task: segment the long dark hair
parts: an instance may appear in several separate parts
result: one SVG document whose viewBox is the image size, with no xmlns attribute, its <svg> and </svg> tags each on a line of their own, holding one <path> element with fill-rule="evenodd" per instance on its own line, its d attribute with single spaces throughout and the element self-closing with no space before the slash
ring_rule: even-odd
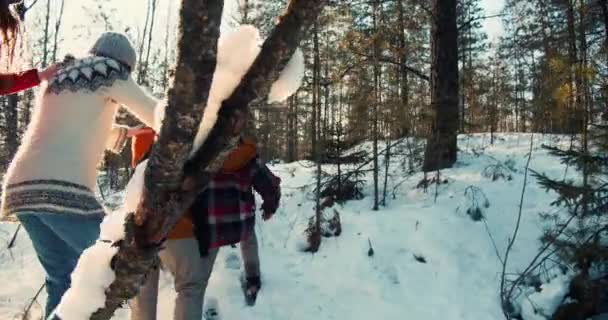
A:
<svg viewBox="0 0 608 320">
<path fill-rule="evenodd" d="M 19 31 L 20 21 L 14 14 L 9 5 L 20 2 L 21 1 L 9 0 L 0 0 L 0 56 L 7 54 L 9 59 L 9 65 L 13 57 L 18 33 Z M 8 54 L 1 52 L 5 49 Z"/>
</svg>

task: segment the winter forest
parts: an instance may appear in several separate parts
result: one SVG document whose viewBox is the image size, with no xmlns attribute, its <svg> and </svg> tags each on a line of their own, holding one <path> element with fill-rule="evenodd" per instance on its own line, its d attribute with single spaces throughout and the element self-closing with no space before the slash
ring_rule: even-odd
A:
<svg viewBox="0 0 608 320">
<path fill-rule="evenodd" d="M 11 12 L 0 12 L 0 29 L 8 14 L 20 21 L 17 33 L 0 32 L 0 76 L 37 68 L 40 86 L 0 96 L 0 174 L 3 178 L 3 212 L 0 222 L 0 319 L 26 320 L 119 319 L 143 320 L 328 319 L 567 320 L 608 319 L 608 0 L 129 0 L 0 0 Z M 146 129 L 150 136 L 147 148 L 141 152 L 137 144 Z M 116 132 L 116 143 L 106 151 L 102 145 Z M 93 176 L 79 180 L 89 163 Z M 82 218 L 96 209 L 102 216 Z"/>
</svg>

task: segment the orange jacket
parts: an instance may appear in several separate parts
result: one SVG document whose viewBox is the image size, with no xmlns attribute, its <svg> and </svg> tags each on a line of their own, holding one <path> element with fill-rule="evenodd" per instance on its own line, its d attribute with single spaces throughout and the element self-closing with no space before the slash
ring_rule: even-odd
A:
<svg viewBox="0 0 608 320">
<path fill-rule="evenodd" d="M 228 172 L 236 171 L 241 169 L 256 157 L 257 149 L 255 143 L 250 138 L 244 138 L 239 146 L 228 155 L 224 161 L 223 167 L 223 171 Z M 149 151 L 155 140 L 155 132 L 150 128 L 145 128 L 148 129 L 134 136 L 132 142 L 132 164 L 134 168 L 144 157 Z M 175 228 L 168 236 L 169 239 L 185 239 L 194 237 L 193 229 L 193 225 L 190 213 L 187 213 L 179 220 Z"/>
<path fill-rule="evenodd" d="M 132 150 L 132 167 L 135 168 L 139 164 L 149 151 L 155 140 L 156 134 L 152 128 L 147 127 L 138 134 L 132 137 L 131 152 Z"/>
</svg>

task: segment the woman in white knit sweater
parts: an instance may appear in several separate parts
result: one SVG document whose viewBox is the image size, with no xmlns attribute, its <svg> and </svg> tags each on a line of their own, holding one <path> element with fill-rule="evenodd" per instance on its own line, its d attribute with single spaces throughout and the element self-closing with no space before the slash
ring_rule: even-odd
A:
<svg viewBox="0 0 608 320">
<path fill-rule="evenodd" d="M 104 209 L 97 201 L 93 192 L 96 181 L 96 166 L 103 156 L 104 148 L 119 151 L 130 134 L 130 129 L 113 125 L 115 115 L 121 103 L 147 125 L 152 125 L 157 101 L 142 90 L 133 80 L 130 75 L 136 64 L 135 51 L 125 36 L 114 33 L 105 33 L 97 41 L 87 57 L 66 62 L 49 81 L 38 102 L 22 143 L 5 176 L 3 191 L 2 220 L 19 220 L 29 235 L 40 261 L 46 272 L 46 286 L 48 297 L 45 313 L 49 316 L 70 284 L 70 276 L 81 253 L 97 239 L 99 234 L 99 225 L 104 215 Z"/>
</svg>

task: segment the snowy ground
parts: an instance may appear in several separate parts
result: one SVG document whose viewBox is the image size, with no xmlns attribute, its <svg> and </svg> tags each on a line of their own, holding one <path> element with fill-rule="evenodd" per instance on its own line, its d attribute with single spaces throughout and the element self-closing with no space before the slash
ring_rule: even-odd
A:
<svg viewBox="0 0 608 320">
<path fill-rule="evenodd" d="M 372 211 L 372 184 L 368 183 L 365 189 L 366 198 L 335 207 L 341 213 L 343 232 L 339 238 L 324 238 L 319 252 L 313 255 L 299 251 L 304 239 L 302 232 L 313 212 L 311 195 L 314 169 L 307 163 L 276 164 L 272 168 L 283 180 L 282 207 L 273 220 L 265 223 L 259 218 L 257 226 L 263 274 L 263 287 L 255 307 L 245 307 L 238 278 L 241 272 L 239 249 L 227 248 L 221 249 L 207 294 L 218 299 L 223 319 L 266 319 L 270 320 L 289 319 L 449 319 L 482 320 L 503 318 L 498 297 L 501 265 L 488 234 L 488 229 L 502 255 L 515 225 L 530 140 L 530 134 L 502 134 L 492 146 L 487 135 L 460 136 L 459 141 L 459 160 L 454 169 L 442 171 L 441 177 L 449 182 L 436 189 L 434 185 L 426 191 L 415 188 L 423 174 L 415 173 L 402 183 L 407 176 L 399 165 L 403 158 L 395 157 L 392 162 L 387 205 L 376 212 Z M 17 226 L 12 224 L 0 224 L 0 319 L 21 319 L 20 314 L 43 282 L 43 272 L 25 232 L 20 232 L 15 248 L 7 250 L 6 245 Z M 519 235 L 511 256 L 508 272 L 520 271 L 535 254 L 543 225 L 538 213 L 555 211 L 549 204 L 553 198 L 529 178 L 523 206 L 523 218 Z M 558 177 L 575 175 L 539 147 L 543 143 L 553 145 L 559 142 L 557 136 L 535 135 L 531 168 Z M 490 207 L 482 208 L 487 223 L 474 221 L 465 213 L 469 203 L 464 193 L 468 186 L 478 187 L 487 198 Z M 174 293 L 170 276 L 165 274 L 161 280 L 160 319 L 171 319 Z M 498 163 L 511 167 L 512 180 L 492 181 L 482 175 L 483 168 Z M 540 312 L 548 304 L 541 301 L 563 296 L 563 286 L 558 277 L 554 284 L 546 287 L 547 296 L 537 295 L 530 298 Z M 376 255 L 368 257 L 368 238 L 372 243 Z M 128 310 L 121 310 L 116 319 L 128 319 Z M 528 314 L 526 320 L 545 319 L 538 315 Z M 400 183 L 394 200 L 391 195 L 394 186 Z M 37 302 L 44 305 L 45 295 L 44 290 Z M 419 262 L 414 256 L 423 257 L 426 263 Z M 34 306 L 35 312 L 40 312 L 40 306 Z M 565 137 L 561 143 L 570 143 Z"/>
</svg>

